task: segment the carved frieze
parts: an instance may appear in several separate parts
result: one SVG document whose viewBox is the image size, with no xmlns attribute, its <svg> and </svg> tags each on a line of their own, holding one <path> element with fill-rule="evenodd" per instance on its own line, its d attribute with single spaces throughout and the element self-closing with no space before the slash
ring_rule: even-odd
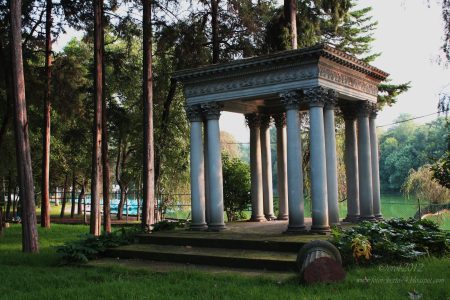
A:
<svg viewBox="0 0 450 300">
<path fill-rule="evenodd" d="M 366 93 L 372 95 L 376 96 L 378 93 L 378 88 L 377 84 L 366 80 L 363 80 L 360 76 L 359 78 L 356 76 L 333 67 L 323 63 L 319 65 L 319 77 L 330 81 L 334 83 Z"/>
<path fill-rule="evenodd" d="M 245 89 L 248 88 L 260 87 L 282 83 L 305 80 L 315 78 L 317 78 L 317 73 L 314 68 L 308 67 L 301 69 L 297 68 L 285 69 L 267 72 L 255 72 L 254 74 L 245 76 L 240 76 L 236 73 L 236 77 L 204 82 L 191 82 L 185 86 L 185 93 L 186 97 L 194 97 L 211 94 L 227 92 Z"/>
</svg>

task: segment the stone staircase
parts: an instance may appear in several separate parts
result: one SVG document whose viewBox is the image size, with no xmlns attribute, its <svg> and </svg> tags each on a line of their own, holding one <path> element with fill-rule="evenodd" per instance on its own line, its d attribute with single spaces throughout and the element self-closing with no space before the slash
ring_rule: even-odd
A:
<svg viewBox="0 0 450 300">
<path fill-rule="evenodd" d="M 176 232 L 156 233 L 149 235 L 137 235 L 135 244 L 109 249 L 106 254 L 108 257 L 127 259 L 137 259 L 216 266 L 238 268 L 261 269 L 277 271 L 298 271 L 296 263 L 297 253 L 304 244 L 312 240 L 327 238 L 322 236 L 300 236 L 278 235 L 271 236 L 265 235 L 250 235 L 246 234 L 240 235 L 204 232 L 174 231 Z"/>
</svg>

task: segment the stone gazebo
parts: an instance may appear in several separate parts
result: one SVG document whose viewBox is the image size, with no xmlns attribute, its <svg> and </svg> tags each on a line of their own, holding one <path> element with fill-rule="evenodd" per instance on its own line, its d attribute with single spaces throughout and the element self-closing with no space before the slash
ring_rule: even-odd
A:
<svg viewBox="0 0 450 300">
<path fill-rule="evenodd" d="M 279 176 L 279 219 L 289 219 L 288 232 L 305 232 L 301 137 L 299 111 L 309 111 L 310 125 L 310 150 L 312 217 L 311 231 L 316 232 L 328 231 L 330 224 L 339 223 L 335 126 L 335 111 L 338 107 L 342 111 L 345 121 L 345 157 L 348 198 L 348 221 L 381 219 L 377 136 L 375 131 L 376 105 L 379 83 L 387 78 L 388 74 L 328 45 L 320 45 L 311 47 L 198 68 L 176 72 L 173 78 L 183 83 L 187 103 L 186 109 L 191 125 L 191 157 L 192 230 L 224 230 L 223 186 L 220 143 L 219 117 L 221 110 L 245 114 L 250 131 L 250 144 L 252 215 L 251 221 L 273 220 L 272 178 L 269 129 L 272 117 L 275 121 L 277 132 L 277 168 Z"/>
</svg>

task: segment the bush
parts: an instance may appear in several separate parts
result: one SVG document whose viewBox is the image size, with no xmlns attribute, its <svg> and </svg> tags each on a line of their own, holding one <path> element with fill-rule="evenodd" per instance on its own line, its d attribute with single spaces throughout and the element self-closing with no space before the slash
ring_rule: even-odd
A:
<svg viewBox="0 0 450 300">
<path fill-rule="evenodd" d="M 250 169 L 248 164 L 237 158 L 231 158 L 226 154 L 222 154 L 223 174 L 224 209 L 227 215 L 228 221 L 233 221 L 245 218 L 243 212 L 247 209 L 251 202 L 250 189 L 251 184 L 250 175 Z"/>
<path fill-rule="evenodd" d="M 411 218 L 409 219 L 394 219 L 374 223 L 370 222 L 363 222 L 357 226 L 349 229 L 333 228 L 331 241 L 340 250 L 344 263 L 351 264 L 361 262 L 365 262 L 369 264 L 378 263 L 401 263 L 411 261 L 424 256 L 433 256 L 440 257 L 450 255 L 450 233 L 440 230 L 437 224 L 428 220 L 416 220 Z M 356 239 L 366 239 L 370 242 L 371 248 L 371 255 L 369 259 L 354 259 L 352 245 Z"/>
<path fill-rule="evenodd" d="M 184 220 L 163 220 L 153 225 L 152 233 L 153 232 L 162 231 L 173 230 L 179 228 L 186 228 L 187 224 L 188 223 Z"/>
<path fill-rule="evenodd" d="M 102 255 L 107 249 L 129 244 L 133 242 L 135 234 L 141 231 L 140 227 L 123 228 L 111 233 L 105 233 L 97 237 L 93 235 L 89 234 L 84 235 L 82 239 L 66 243 L 63 245 L 57 247 L 57 253 L 61 253 L 62 264 L 74 264 L 85 263 L 92 259 L 96 259 Z"/>
</svg>

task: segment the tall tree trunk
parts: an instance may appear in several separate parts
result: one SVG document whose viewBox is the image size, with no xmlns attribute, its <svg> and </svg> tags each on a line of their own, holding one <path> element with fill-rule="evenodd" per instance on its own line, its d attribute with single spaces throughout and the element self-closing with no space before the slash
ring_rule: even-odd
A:
<svg viewBox="0 0 450 300">
<path fill-rule="evenodd" d="M 5 134 L 6 134 L 8 125 L 11 118 L 13 102 L 13 98 L 12 93 L 13 95 L 12 80 L 11 76 L 12 74 L 10 61 L 6 58 L 11 56 L 6 50 L 4 45 L 2 39 L 0 39 L 0 65 L 5 66 L 3 67 L 4 73 L 5 84 L 6 94 L 6 108 L 4 116 L 1 124 L 0 131 L 0 150 L 3 143 Z"/>
<path fill-rule="evenodd" d="M 151 0 L 142 0 L 143 6 L 143 90 L 144 112 L 144 154 L 143 161 L 144 165 L 143 176 L 144 184 L 143 193 L 143 208 L 142 227 L 147 231 L 154 222 L 154 154 L 153 131 L 153 93 L 152 86 L 153 82 L 152 73 L 152 39 L 151 12 Z"/>
<path fill-rule="evenodd" d="M 22 55 L 21 14 L 22 0 L 16 0 L 10 2 L 12 42 L 12 67 L 14 91 L 16 134 L 16 151 L 18 155 L 18 165 L 17 167 L 19 175 L 20 195 L 22 202 L 22 250 L 25 252 L 39 252 L 38 237 L 36 226 L 36 220 L 34 194 L 34 187 L 28 129 L 28 124 L 25 93 L 25 85 Z"/>
<path fill-rule="evenodd" d="M 220 47 L 219 38 L 219 34 L 218 13 L 218 5 L 220 0 L 211 0 L 211 17 L 212 39 L 212 44 L 213 52 L 212 63 L 214 64 L 219 62 Z"/>
<path fill-rule="evenodd" d="M 13 192 L 12 205 L 13 203 L 12 214 L 15 219 L 17 216 L 17 202 L 16 195 L 17 187 L 15 187 Z"/>
<path fill-rule="evenodd" d="M 80 194 L 79 195 L 78 199 L 77 215 L 81 215 L 83 210 L 82 201 L 84 197 L 85 191 L 86 180 L 84 178 L 83 180 Z"/>
<path fill-rule="evenodd" d="M 121 186 L 120 187 L 120 198 L 118 206 L 117 218 L 118 220 L 122 220 L 123 218 L 123 211 L 125 200 L 125 187 Z"/>
<path fill-rule="evenodd" d="M 71 203 L 71 218 L 74 218 L 75 212 L 76 200 L 75 202 L 76 197 L 75 192 L 76 194 L 76 177 L 75 172 L 73 172 L 72 181 L 72 186 Z"/>
<path fill-rule="evenodd" d="M 50 130 L 51 108 L 51 100 L 50 102 L 51 90 L 52 64 L 52 42 L 51 38 L 52 18 L 52 0 L 46 0 L 46 48 L 45 52 L 46 86 L 44 101 L 44 120 L 43 143 L 42 169 L 41 190 L 42 195 L 41 204 L 42 207 L 41 212 L 41 227 L 50 228 L 50 210 L 49 187 L 50 150 Z"/>
<path fill-rule="evenodd" d="M 101 174 L 102 162 L 101 158 L 102 136 L 102 120 L 103 76 L 103 4 L 103 0 L 94 0 L 94 63 L 95 67 L 94 78 L 94 115 L 93 138 L 92 168 L 91 191 L 91 202 L 90 225 L 90 233 L 96 236 L 99 236 L 101 232 L 100 205 Z"/>
<path fill-rule="evenodd" d="M 66 201 L 68 180 L 68 174 L 66 174 L 65 177 L 64 185 L 63 189 L 62 202 L 60 216 L 60 218 L 64 218 L 65 214 Z"/>
<path fill-rule="evenodd" d="M 9 171 L 8 175 L 8 179 L 7 196 L 7 203 L 5 215 L 6 219 L 9 220 L 11 216 L 11 206 L 12 202 L 11 197 L 11 192 L 12 180 L 11 171 Z"/>
<path fill-rule="evenodd" d="M 297 13 L 297 0 L 284 0 L 284 14 L 287 25 L 289 29 L 290 34 L 291 46 L 292 49 L 297 49 L 297 23 L 296 19 Z"/>
</svg>

